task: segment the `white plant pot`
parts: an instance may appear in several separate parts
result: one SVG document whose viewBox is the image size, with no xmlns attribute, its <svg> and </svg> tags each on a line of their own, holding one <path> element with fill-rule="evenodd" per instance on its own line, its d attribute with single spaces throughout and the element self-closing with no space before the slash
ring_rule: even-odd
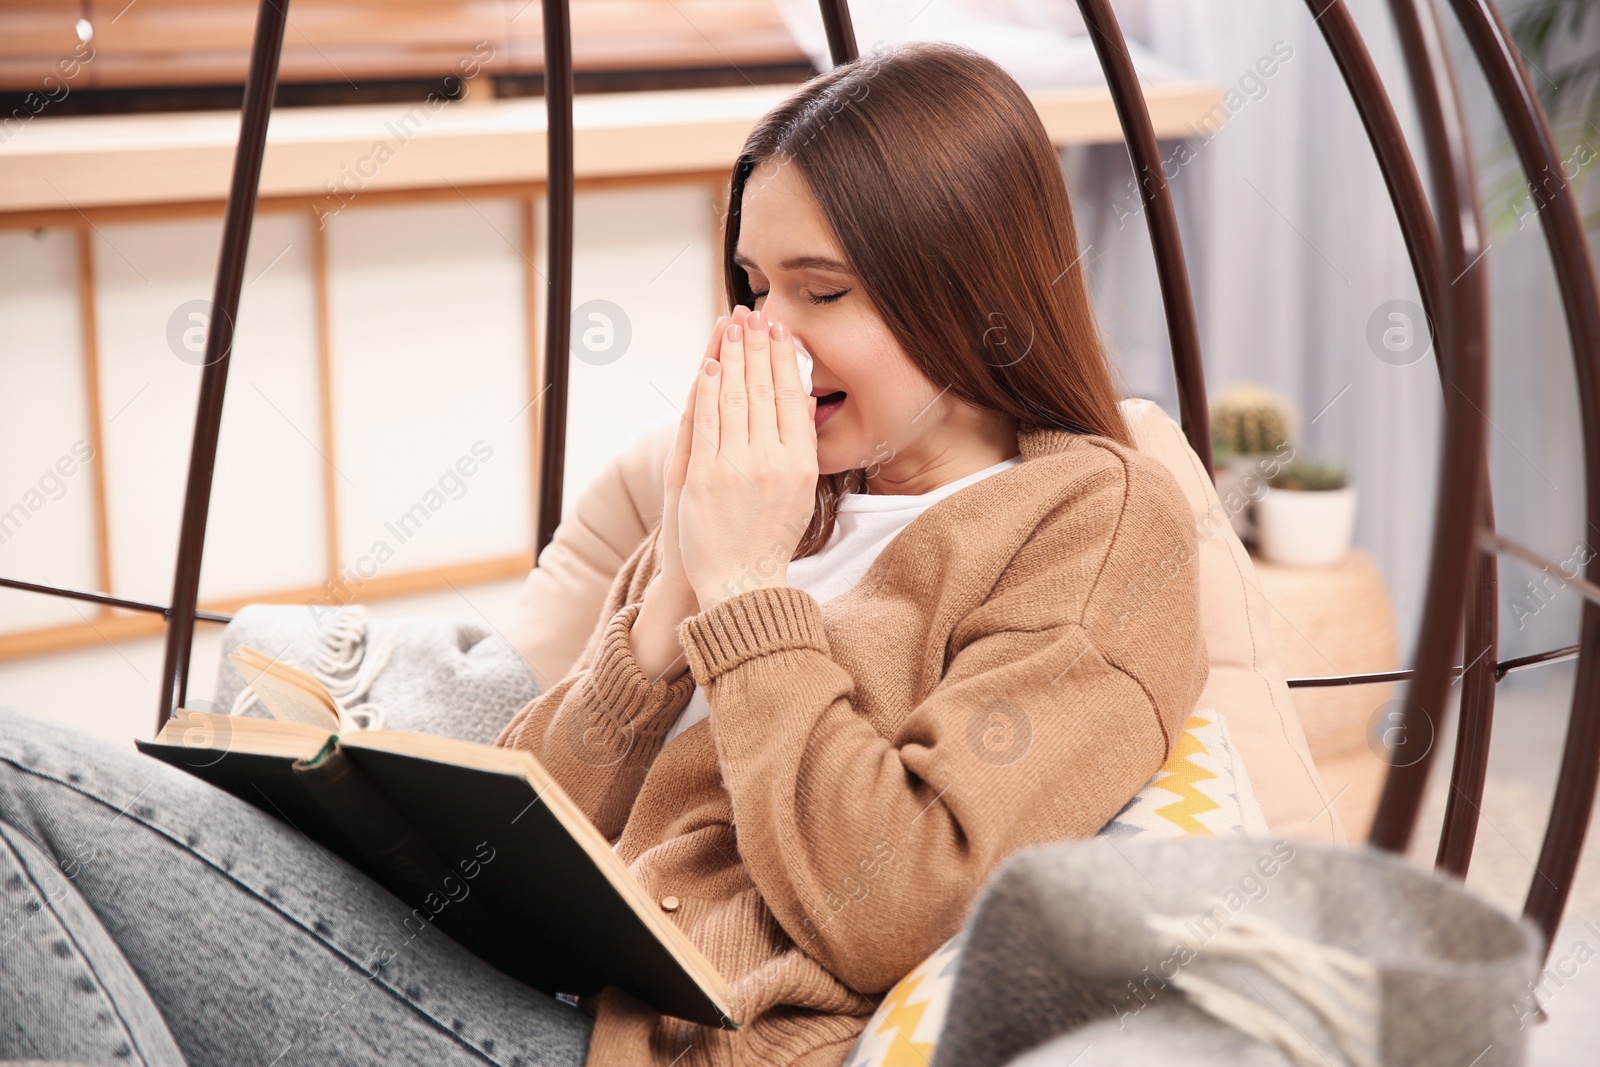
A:
<svg viewBox="0 0 1600 1067">
<path fill-rule="evenodd" d="M 1282 489 L 1269 489 L 1254 505 L 1254 521 L 1258 550 L 1268 562 L 1294 566 L 1325 566 L 1337 563 L 1344 558 L 1350 547 L 1355 521 L 1356 493 L 1354 485 L 1339 489 L 1317 491 Z"/>
<path fill-rule="evenodd" d="M 1252 541 L 1255 537 L 1253 514 L 1254 503 L 1267 493 L 1268 471 L 1278 469 L 1273 461 L 1281 458 L 1275 453 L 1235 453 L 1226 464 L 1216 470 L 1215 486 L 1224 512 L 1229 518 L 1235 533 L 1242 541 Z"/>
</svg>

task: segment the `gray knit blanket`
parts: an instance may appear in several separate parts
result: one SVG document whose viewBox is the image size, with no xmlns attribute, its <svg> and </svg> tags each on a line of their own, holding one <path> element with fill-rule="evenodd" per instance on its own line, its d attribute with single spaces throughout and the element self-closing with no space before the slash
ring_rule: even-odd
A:
<svg viewBox="0 0 1600 1067">
<path fill-rule="evenodd" d="M 502 728 L 541 691 L 526 661 L 507 639 L 479 622 L 430 616 L 375 619 L 359 604 L 333 610 L 294 605 L 249 604 L 240 610 L 226 628 L 216 690 L 212 702 L 189 701 L 190 708 L 270 718 L 227 656 L 243 643 L 316 675 L 364 728 L 407 730 L 492 745 Z"/>
<path fill-rule="evenodd" d="M 1267 839 L 1218 837 L 1128 841 L 1099 838 L 1043 846 L 1016 854 L 990 879 L 971 913 L 932 1067 L 1099 1067 L 1181 1063 L 1225 1067 L 1505 1067 L 1525 1063 L 1527 1033 L 1533 1023 L 1544 938 L 1535 926 L 1452 880 L 1375 849 Z"/>
</svg>

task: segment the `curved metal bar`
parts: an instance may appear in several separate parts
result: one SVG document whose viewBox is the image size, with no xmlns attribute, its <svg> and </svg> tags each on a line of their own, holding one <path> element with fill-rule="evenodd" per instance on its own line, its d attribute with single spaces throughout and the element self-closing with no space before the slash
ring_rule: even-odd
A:
<svg viewBox="0 0 1600 1067">
<path fill-rule="evenodd" d="M 1208 407 L 1197 321 L 1181 238 L 1150 115 L 1118 22 L 1108 0 L 1078 0 L 1079 8 L 1111 90 L 1145 209 L 1160 283 L 1173 358 L 1182 427 L 1192 448 L 1201 459 L 1208 477 L 1214 477 Z"/>
<path fill-rule="evenodd" d="M 1438 234 L 1416 168 L 1381 80 L 1352 18 L 1341 0 L 1308 0 L 1315 24 L 1319 26 L 1359 111 L 1397 213 L 1434 337 L 1447 299 L 1441 277 L 1442 255 Z M 1497 556 L 1477 549 L 1470 556 L 1475 578 L 1466 649 L 1469 659 L 1461 703 L 1462 713 L 1444 829 L 1440 839 L 1439 866 L 1464 876 L 1481 806 L 1498 670 L 1495 658 L 1497 639 Z M 1492 499 L 1486 459 L 1480 475 L 1485 519 L 1492 527 Z M 1448 396 L 1448 373 L 1441 349 L 1435 344 L 1434 354 Z M 1450 668 L 1451 678 L 1462 673 L 1461 668 Z M 1393 672 L 1409 679 L 1413 672 Z"/>
<path fill-rule="evenodd" d="M 1422 298 L 1431 336 L 1436 338 L 1445 298 L 1439 237 L 1425 191 L 1391 101 L 1355 23 L 1342 0 L 1307 0 L 1315 24 L 1319 27 L 1361 117 L 1398 218 Z M 1437 865 L 1464 877 L 1482 803 L 1496 686 L 1498 556 L 1480 548 L 1472 554 L 1476 573 L 1465 653 L 1468 658 L 1452 777 Z M 1486 461 L 1482 474 L 1485 522 L 1493 528 L 1492 488 Z M 1435 343 L 1433 350 L 1443 385 L 1447 376 L 1441 351 Z M 1450 677 L 1464 673 L 1453 666 Z"/>
<path fill-rule="evenodd" d="M 1461 699 L 1453 764 L 1443 823 L 1436 853 L 1436 867 L 1464 879 L 1468 871 L 1480 819 L 1486 781 L 1497 682 L 1498 616 L 1498 556 L 1479 547 L 1472 552 L 1475 568 L 1471 587 L 1475 595 L 1469 605 L 1464 654 L 1469 658 Z M 1494 529 L 1494 517 L 1489 472 L 1486 463 L 1482 471 L 1483 517 L 1480 529 Z"/>
<path fill-rule="evenodd" d="M 1433 337 L 1445 302 L 1439 239 L 1421 182 L 1389 98 L 1357 28 L 1342 0 L 1308 0 L 1316 24 L 1321 29 L 1361 116 L 1396 210 Z M 1496 684 L 1498 559 L 1494 552 L 1477 549 L 1472 554 L 1475 594 L 1470 603 L 1465 653 L 1467 658 L 1454 765 L 1436 865 L 1464 878 L 1470 858 L 1486 777 Z M 1485 457 L 1482 482 L 1484 525 L 1493 529 L 1492 487 Z M 1433 346 L 1443 385 L 1447 371 L 1439 346 Z"/>
<path fill-rule="evenodd" d="M 1529 654 L 1500 662 L 1496 670 L 1497 675 L 1502 679 L 1510 673 L 1539 667 L 1576 658 L 1582 646 L 1575 644 L 1558 649 L 1548 650 L 1544 652 Z"/>
<path fill-rule="evenodd" d="M 1561 292 L 1574 358 L 1584 441 L 1587 530 L 1600 529 L 1600 292 L 1577 205 L 1563 170 L 1552 129 L 1496 7 L 1490 0 L 1450 0 L 1458 20 L 1485 76 L 1539 203 L 1539 214 Z M 1579 664 L 1560 772 L 1540 856 L 1523 911 L 1546 935 L 1546 956 L 1569 895 L 1600 779 L 1600 670 L 1595 661 L 1600 651 L 1600 606 L 1586 599 L 1581 622 Z M 1600 558 L 1591 557 L 1585 568 L 1589 581 L 1600 583 Z"/>
<path fill-rule="evenodd" d="M 858 59 L 859 53 L 851 17 L 846 0 L 819 0 L 831 58 L 835 66 Z"/>
<path fill-rule="evenodd" d="M 1466 608 L 1468 583 L 1474 573 L 1475 531 L 1480 518 L 1486 458 L 1485 407 L 1488 356 L 1484 312 L 1485 286 L 1475 182 L 1464 121 L 1448 55 L 1429 0 L 1390 0 L 1424 130 L 1434 184 L 1445 287 L 1436 337 L 1445 391 L 1443 441 L 1427 591 L 1416 657 L 1417 668 L 1404 701 L 1402 729 L 1412 728 L 1419 713 L 1429 719 L 1429 736 L 1436 736 L 1445 710 L 1450 671 Z M 1431 746 L 1417 762 L 1389 768 L 1368 843 L 1390 851 L 1405 852 L 1414 831 L 1432 758 Z"/>
<path fill-rule="evenodd" d="M 273 101 L 289 0 L 261 0 L 244 94 L 239 141 L 224 218 L 222 243 L 214 290 L 179 539 L 156 722 L 157 732 L 185 699 L 204 543 L 231 349 L 262 166 L 266 133 Z"/>
<path fill-rule="evenodd" d="M 544 81 L 547 119 L 547 251 L 546 316 L 543 393 L 549 394 L 541 409 L 541 463 L 535 544 L 535 561 L 552 539 L 561 518 L 567 429 L 575 181 L 573 105 L 574 79 L 572 63 L 569 0 L 547 0 L 542 4 L 545 59 Z"/>
<path fill-rule="evenodd" d="M 1396 671 L 1290 678 L 1285 681 L 1289 688 L 1329 688 L 1337 686 L 1392 683 L 1406 681 L 1415 677 L 1416 670 L 1407 669 Z M 1580 649 L 1580 645 L 1571 645 L 1501 661 L 1493 667 L 1497 681 L 1512 673 L 1544 666 L 1576 658 Z M 1466 672 L 1462 666 L 1451 666 L 1448 676 L 1453 680 Z"/>
<path fill-rule="evenodd" d="M 110 595 L 30 582 L 14 579 L 0 578 L 0 585 L 46 595 L 78 600 L 171 617 L 171 609 L 163 605 L 117 597 Z M 194 617 L 200 621 L 227 623 L 233 618 L 229 615 L 196 609 Z"/>
</svg>

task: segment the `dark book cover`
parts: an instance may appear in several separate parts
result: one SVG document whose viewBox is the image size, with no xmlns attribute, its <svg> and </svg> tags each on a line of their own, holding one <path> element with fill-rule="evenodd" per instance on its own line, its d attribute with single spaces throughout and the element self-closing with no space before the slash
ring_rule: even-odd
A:
<svg viewBox="0 0 1600 1067">
<path fill-rule="evenodd" d="M 138 750 L 181 768 L 263 809 L 362 870 L 411 907 L 416 926 L 429 922 L 491 965 L 547 994 L 586 995 L 615 984 L 664 1013 L 712 1026 L 733 1027 L 716 1002 L 678 959 L 525 776 L 377 748 L 339 744 L 331 738 L 322 751 L 308 759 L 137 740 Z"/>
</svg>

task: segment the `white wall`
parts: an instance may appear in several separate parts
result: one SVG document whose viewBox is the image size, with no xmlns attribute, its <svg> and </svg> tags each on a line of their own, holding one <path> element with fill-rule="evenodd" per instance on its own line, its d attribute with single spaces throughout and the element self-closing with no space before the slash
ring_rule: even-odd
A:
<svg viewBox="0 0 1600 1067">
<path fill-rule="evenodd" d="M 526 249 L 520 201 L 504 196 L 352 204 L 327 220 L 325 235 L 333 440 L 324 439 L 318 356 L 312 214 L 264 210 L 256 219 L 239 313 L 201 584 L 202 600 L 321 585 L 328 574 L 323 464 L 336 467 L 339 566 L 354 591 L 367 579 L 527 552 L 533 539 L 532 421 L 538 410 L 527 357 L 527 269 L 535 270 L 543 342 L 543 200 L 536 203 L 537 246 Z M 186 316 L 188 302 L 209 299 L 220 240 L 220 217 L 98 223 L 90 229 L 103 453 L 40 491 L 40 479 L 89 432 L 76 233 L 69 229 L 0 230 L 0 510 L 22 502 L 25 511 L 0 547 L 0 576 L 97 589 L 93 463 L 105 472 L 111 592 L 163 604 L 169 597 L 202 355 Z M 574 337 L 602 343 L 608 326 L 615 353 L 590 346 L 571 362 L 565 502 L 567 506 L 616 451 L 645 424 L 673 418 L 714 318 L 715 205 L 708 185 L 672 184 L 579 192 L 575 226 L 574 307 L 601 300 L 606 319 L 575 322 Z M 100 639 L 87 648 L 0 662 L 0 701 L 116 740 L 148 735 L 155 716 L 163 640 Z M 438 613 L 506 625 L 520 579 L 372 603 L 375 614 Z M 0 589 L 0 634 L 99 619 L 97 607 Z M 202 624 L 197 630 L 189 693 L 204 699 L 213 687 L 222 628 Z"/>
<path fill-rule="evenodd" d="M 89 432 L 76 276 L 75 236 L 69 231 L 0 231 L 0 569 L 6 577 L 91 587 L 97 579 L 93 532 L 94 500 L 89 473 L 78 460 L 87 453 Z M 89 608 L 66 601 L 0 588 L 0 633 L 80 622 Z"/>
</svg>

